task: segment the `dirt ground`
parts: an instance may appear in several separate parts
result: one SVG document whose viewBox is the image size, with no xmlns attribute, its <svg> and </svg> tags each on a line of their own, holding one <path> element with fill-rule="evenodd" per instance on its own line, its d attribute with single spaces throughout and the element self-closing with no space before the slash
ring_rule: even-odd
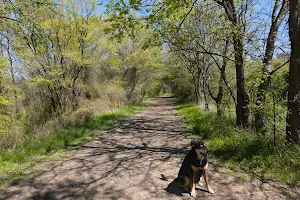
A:
<svg viewBox="0 0 300 200">
<path fill-rule="evenodd" d="M 258 199 L 270 200 L 285 199 L 300 199 L 298 192 L 276 184 L 263 182 L 255 178 L 245 180 L 237 179 L 233 172 L 210 164 L 209 169 L 210 182 L 215 194 L 209 194 L 204 187 L 198 186 L 196 198 L 192 198 L 188 193 L 181 193 L 172 179 L 165 181 L 160 179 L 162 174 L 176 178 L 182 160 L 189 149 L 190 140 L 189 135 L 184 129 L 184 125 L 176 115 L 173 109 L 174 99 L 167 97 L 151 99 L 148 103 L 148 107 L 136 114 L 136 116 L 122 121 L 109 130 L 101 133 L 95 140 L 75 151 L 70 155 L 53 162 L 47 170 L 37 173 L 34 177 L 22 180 L 16 184 L 11 186 L 1 195 L 0 199 L 36 200 L 69 199 L 102 199 L 107 200 L 122 199 L 126 200 L 155 199 L 214 199 L 218 200 L 235 199 L 239 200 Z"/>
</svg>

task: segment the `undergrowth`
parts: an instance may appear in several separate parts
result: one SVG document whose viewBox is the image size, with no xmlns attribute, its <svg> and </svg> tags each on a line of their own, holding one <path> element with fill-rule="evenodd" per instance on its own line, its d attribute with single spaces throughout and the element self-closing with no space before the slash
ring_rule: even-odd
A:
<svg viewBox="0 0 300 200">
<path fill-rule="evenodd" d="M 43 156 L 50 156 L 62 150 L 66 149 L 79 147 L 79 146 L 88 141 L 88 139 L 98 134 L 100 130 L 104 130 L 110 127 L 123 118 L 133 115 L 137 111 L 143 108 L 146 105 L 138 104 L 121 109 L 116 111 L 108 112 L 102 114 L 94 118 L 73 126 L 67 129 L 64 129 L 54 133 L 46 134 L 43 136 L 34 140 L 30 139 L 23 143 L 23 145 L 15 149 L 7 150 L 9 149 L 0 149 L 0 188 L 1 188 L 15 180 L 19 179 L 25 172 L 29 168 L 33 166 L 39 162 Z"/>
<path fill-rule="evenodd" d="M 229 119 L 228 117 L 218 117 L 215 113 L 204 111 L 201 108 L 191 104 L 180 104 L 175 108 L 185 121 L 188 129 L 192 130 L 194 134 L 198 136 L 206 142 L 210 149 L 210 154 L 217 158 L 219 163 L 227 168 L 240 169 L 244 171 L 250 172 L 264 180 L 272 180 L 294 185 L 300 185 L 300 148 L 297 146 L 286 145 L 284 139 L 284 133 L 281 134 L 276 144 L 274 144 L 271 136 L 265 135 L 265 136 L 257 134 L 250 130 L 243 130 L 235 127 L 235 122 L 233 118 Z"/>
</svg>

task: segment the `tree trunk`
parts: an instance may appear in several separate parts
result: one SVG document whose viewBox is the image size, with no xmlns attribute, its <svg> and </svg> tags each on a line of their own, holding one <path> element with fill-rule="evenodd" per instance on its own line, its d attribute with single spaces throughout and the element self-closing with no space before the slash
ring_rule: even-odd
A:
<svg viewBox="0 0 300 200">
<path fill-rule="evenodd" d="M 243 26 L 238 18 L 235 4 L 235 0 L 219 1 L 214 0 L 223 7 L 230 22 L 232 22 L 232 29 L 233 29 L 232 33 L 234 49 L 235 56 L 236 76 L 237 93 L 236 114 L 236 122 L 237 126 L 249 127 L 250 123 L 249 122 L 249 117 L 250 113 L 248 107 L 250 100 L 247 89 L 245 84 L 244 69 L 244 52 L 243 37 L 244 33 Z"/>
<path fill-rule="evenodd" d="M 203 81 L 202 79 L 203 83 L 202 84 L 204 96 L 205 106 L 205 110 L 207 110 L 208 112 L 209 108 L 209 105 L 208 96 L 210 92 L 209 90 L 208 83 L 207 83 L 209 78 L 208 75 L 208 71 L 209 67 L 207 66 L 205 70 L 202 71 L 204 71 L 203 76 Z M 205 65 L 204 63 L 204 59 L 203 62 L 203 66 Z"/>
<path fill-rule="evenodd" d="M 57 112 L 57 107 L 55 99 L 54 94 L 51 87 L 49 86 L 48 85 L 48 89 L 51 95 L 50 98 L 52 108 L 50 113 L 48 113 L 51 117 L 52 115 L 52 114 Z"/>
<path fill-rule="evenodd" d="M 234 33 L 233 37 L 233 41 L 235 54 L 236 75 L 237 93 L 236 117 L 236 122 L 237 126 L 249 127 L 250 123 L 249 122 L 249 117 L 250 113 L 248 107 L 250 100 L 247 89 L 245 84 L 244 69 L 244 60 L 243 56 L 244 52 L 244 48 L 241 35 L 238 30 L 237 32 L 239 33 Z"/>
<path fill-rule="evenodd" d="M 201 81 L 199 77 L 194 81 L 196 81 L 195 86 L 196 101 L 197 105 L 201 105 L 202 101 L 201 93 L 202 91 Z"/>
<path fill-rule="evenodd" d="M 208 112 L 209 108 L 208 93 L 206 86 L 203 84 L 204 99 L 205 101 L 205 110 L 207 110 Z"/>
<path fill-rule="evenodd" d="M 197 71 L 195 79 L 196 83 L 196 97 L 197 103 L 199 106 L 202 102 L 201 91 L 202 93 L 202 82 L 201 78 L 202 74 L 202 69 L 203 65 L 201 65 L 199 55 L 199 53 L 197 53 L 196 58 L 197 67 Z"/>
<path fill-rule="evenodd" d="M 212 94 L 212 91 L 211 91 L 209 86 L 207 82 L 206 85 L 206 86 L 211 97 L 215 102 L 217 107 L 217 112 L 218 116 L 222 116 L 223 114 L 222 102 L 224 89 L 223 86 L 223 78 L 225 75 L 225 73 L 227 62 L 228 61 L 223 61 L 223 65 L 220 69 L 220 75 L 219 82 L 218 93 L 216 97 Z M 225 60 L 225 58 L 223 59 Z"/>
<path fill-rule="evenodd" d="M 211 97 L 215 102 L 217 107 L 217 112 L 218 116 L 222 116 L 223 114 L 222 104 L 223 94 L 223 84 L 222 75 L 221 75 L 219 80 L 219 84 L 217 97 L 214 97 L 211 90 L 210 89 L 208 83 L 207 86 L 208 90 Z M 222 69 L 224 69 L 223 67 Z"/>
<path fill-rule="evenodd" d="M 127 83 L 126 88 L 127 86 L 126 97 L 127 101 L 130 102 L 132 100 L 133 94 L 134 91 L 137 83 L 137 69 L 136 67 L 132 67 L 128 69 L 127 69 L 125 73 L 125 78 Z"/>
<path fill-rule="evenodd" d="M 300 78 L 299 80 L 300 74 L 300 0 L 290 0 L 290 5 L 289 28 L 289 33 L 291 44 L 291 53 L 289 73 L 288 100 L 288 110 L 287 119 L 286 136 L 288 141 L 293 143 L 300 144 L 300 85 Z"/>
<path fill-rule="evenodd" d="M 221 103 L 217 103 L 217 114 L 219 117 L 223 116 L 224 112 L 223 107 L 222 109 L 222 104 Z"/>
<path fill-rule="evenodd" d="M 218 116 L 222 116 L 223 114 L 222 104 L 223 94 L 223 89 L 224 91 L 223 87 L 222 74 L 225 74 L 225 68 L 222 68 L 221 74 L 219 82 L 219 86 L 218 93 L 216 100 L 215 99 L 217 106 L 217 112 Z"/>
<path fill-rule="evenodd" d="M 270 75 L 265 72 L 263 72 L 263 73 L 260 85 L 259 84 L 258 91 L 256 100 L 255 119 L 255 127 L 256 131 L 264 134 L 266 133 L 268 129 L 267 128 L 265 118 L 265 112 L 263 103 L 264 103 L 266 98 L 265 93 L 265 91 L 269 88 L 270 82 Z"/>
</svg>

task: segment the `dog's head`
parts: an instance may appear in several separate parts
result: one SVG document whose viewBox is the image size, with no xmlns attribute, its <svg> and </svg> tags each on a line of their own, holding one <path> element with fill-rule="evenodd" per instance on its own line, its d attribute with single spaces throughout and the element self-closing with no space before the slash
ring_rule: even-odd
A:
<svg viewBox="0 0 300 200">
<path fill-rule="evenodd" d="M 201 141 L 192 141 L 191 144 L 192 150 L 194 150 L 197 154 L 199 159 L 200 158 L 203 156 L 207 156 L 208 152 L 208 150 L 205 144 Z"/>
</svg>

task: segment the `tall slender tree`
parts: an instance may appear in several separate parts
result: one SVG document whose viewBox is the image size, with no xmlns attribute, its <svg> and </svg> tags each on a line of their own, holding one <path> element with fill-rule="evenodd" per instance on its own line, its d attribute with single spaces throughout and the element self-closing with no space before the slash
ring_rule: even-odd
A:
<svg viewBox="0 0 300 200">
<path fill-rule="evenodd" d="M 287 125 L 286 130 L 287 140 L 294 143 L 300 144 L 300 0 L 289 0 L 290 5 L 289 28 L 289 33 L 291 44 L 291 55 L 290 62 L 289 75 L 288 84 L 289 82 L 288 91 L 288 104 Z"/>
<path fill-rule="evenodd" d="M 236 116 L 236 123 L 238 126 L 249 127 L 249 116 L 250 114 L 248 106 L 250 102 L 250 100 L 245 81 L 244 68 L 244 45 L 243 41 L 245 33 L 245 23 L 240 18 L 240 16 L 243 16 L 242 10 L 240 15 L 237 9 L 236 1 L 232 0 L 226 0 L 218 1 L 220 0 L 215 0 L 219 5 L 223 7 L 229 20 L 232 24 L 232 37 L 235 56 L 236 80 L 237 93 Z M 248 11 L 246 9 L 244 12 Z M 246 3 L 247 5 L 247 0 Z"/>
</svg>

